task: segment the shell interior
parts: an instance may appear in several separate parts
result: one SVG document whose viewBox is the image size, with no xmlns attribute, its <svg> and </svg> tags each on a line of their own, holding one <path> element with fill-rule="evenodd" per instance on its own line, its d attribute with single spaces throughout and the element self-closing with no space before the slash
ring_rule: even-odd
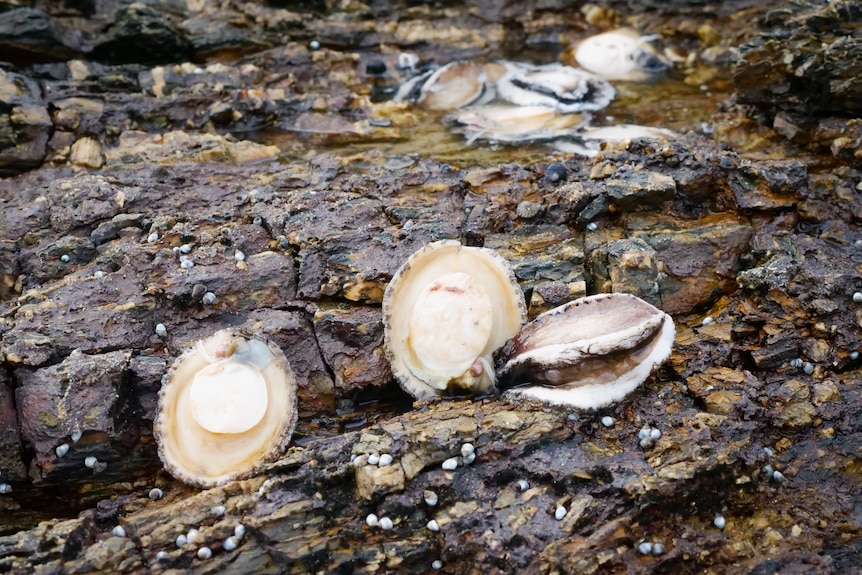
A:
<svg viewBox="0 0 862 575">
<path fill-rule="evenodd" d="M 176 477 L 188 483 L 203 487 L 215 486 L 253 473 L 257 467 L 281 454 L 289 441 L 297 419 L 295 378 L 281 350 L 273 344 L 245 337 L 231 330 L 223 330 L 199 342 L 179 358 L 164 378 L 159 398 L 159 410 L 154 429 L 160 456 L 167 470 Z"/>
<path fill-rule="evenodd" d="M 397 91 L 393 97 L 393 101 L 398 102 L 415 102 L 420 98 L 423 85 L 435 71 L 427 71 L 412 77 L 400 85 Z"/>
<path fill-rule="evenodd" d="M 406 391 L 417 398 L 425 399 L 461 388 L 473 393 L 492 390 L 494 382 L 492 353 L 518 331 L 526 319 L 526 308 L 522 293 L 507 262 L 490 250 L 462 246 L 458 241 L 445 240 L 432 243 L 414 253 L 396 273 L 385 292 L 383 302 L 386 353 L 395 376 Z"/>
<path fill-rule="evenodd" d="M 478 139 L 502 142 L 515 142 L 529 140 L 551 139 L 566 135 L 573 135 L 584 123 L 583 115 L 575 114 L 561 114 L 552 108 L 541 106 L 488 105 L 466 109 L 451 115 L 452 122 L 468 135 L 470 141 Z"/>
<path fill-rule="evenodd" d="M 594 408 L 619 400 L 638 386 L 669 356 L 675 335 L 675 327 L 670 316 L 631 294 L 602 294 L 576 300 L 539 316 L 498 352 L 498 385 L 502 388 L 513 388 L 506 392 L 508 397 L 585 408 Z"/>
<path fill-rule="evenodd" d="M 460 375 L 470 368 L 483 351 L 489 340 L 493 326 L 493 304 L 487 292 L 477 280 L 464 272 L 456 272 L 436 279 L 423 288 L 417 296 L 416 305 L 410 313 L 407 346 L 411 354 L 411 371 L 436 389 L 445 389 L 445 382 Z"/>
<path fill-rule="evenodd" d="M 430 75 L 422 85 L 417 102 L 421 106 L 429 110 L 451 110 L 475 104 L 482 100 L 488 100 L 493 94 L 489 92 L 487 78 L 482 66 L 474 62 L 460 61 L 447 64 Z"/>
<path fill-rule="evenodd" d="M 223 434 L 235 434 L 245 432 L 257 425 L 264 417 L 268 403 L 268 396 L 265 379 L 254 366 L 236 361 L 222 360 L 204 367 L 194 375 L 189 393 L 188 399 L 194 421 L 208 432 Z"/>
</svg>

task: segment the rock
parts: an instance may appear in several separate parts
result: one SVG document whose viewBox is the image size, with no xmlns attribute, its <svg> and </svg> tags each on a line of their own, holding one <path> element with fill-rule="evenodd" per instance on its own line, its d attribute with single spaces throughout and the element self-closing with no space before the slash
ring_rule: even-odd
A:
<svg viewBox="0 0 862 575">
<path fill-rule="evenodd" d="M 502 234 L 490 234 L 485 238 L 484 247 L 495 250 L 512 264 L 515 275 L 527 295 L 528 311 L 533 316 L 586 294 L 586 283 L 584 277 L 584 257 L 582 245 L 565 226 L 540 226 L 524 225 L 512 233 Z"/>
<path fill-rule="evenodd" d="M 740 265 L 742 256 L 748 252 L 753 230 L 746 218 L 722 214 L 716 214 L 701 218 L 695 223 L 648 215 L 628 218 L 630 228 L 635 230 L 633 236 L 644 240 L 655 250 L 657 259 L 661 267 L 661 273 L 657 280 L 662 308 L 670 314 L 683 313 L 714 301 L 717 294 L 733 292 L 736 287 L 736 272 Z"/>
<path fill-rule="evenodd" d="M 788 208 L 798 201 L 807 188 L 807 170 L 803 163 L 793 160 L 755 165 L 748 162 L 741 163 L 737 171 L 730 175 L 730 186 L 738 206 L 742 209 L 775 209 Z"/>
<path fill-rule="evenodd" d="M 31 79 L 18 74 L 0 70 L 0 175 L 6 175 L 35 167 L 41 164 L 45 157 L 52 126 L 51 120 L 36 83 Z"/>
<path fill-rule="evenodd" d="M 93 168 L 100 168 L 104 163 L 104 159 L 101 152 L 101 147 L 98 141 L 92 138 L 82 138 L 74 143 L 71 147 L 70 160 L 73 164 L 84 167 Z"/>
<path fill-rule="evenodd" d="M 77 276 L 66 286 L 50 293 L 33 290 L 22 301 L 14 329 L 4 332 L 0 341 L 0 351 L 5 354 L 7 360 L 17 365 L 41 366 L 55 358 L 63 358 L 77 348 L 86 353 L 99 353 L 110 349 L 127 348 L 143 348 L 153 333 L 150 326 L 140 320 L 150 314 L 151 299 L 143 294 L 139 284 L 122 272 L 118 274 L 110 273 L 100 280 L 90 276 Z M 62 301 L 77 302 L 70 306 L 59 306 Z M 58 308 L 63 310 L 61 314 L 55 313 Z"/>
<path fill-rule="evenodd" d="M 21 440 L 18 428 L 18 420 L 15 406 L 13 390 L 7 386 L 8 377 L 0 376 L 0 473 L 2 477 L 0 481 L 7 482 L 22 482 L 26 480 L 27 474 L 21 449 Z"/>
<path fill-rule="evenodd" d="M 264 496 L 259 492 L 264 478 L 254 478 L 218 488 L 150 502 L 146 489 L 104 510 L 106 523 L 122 512 L 124 529 L 143 543 L 139 548 L 122 546 L 131 539 L 94 537 L 91 517 L 85 515 L 69 522 L 47 523 L 18 535 L 0 537 L 0 565 L 26 570 L 60 561 L 69 569 L 135 569 L 142 556 L 153 563 L 158 550 L 167 553 L 171 561 L 180 560 L 186 550 L 176 548 L 175 538 L 193 524 L 205 540 L 222 541 L 240 521 L 256 537 L 263 537 L 297 563 L 321 559 L 313 550 L 322 544 L 333 525 L 343 526 L 350 548 L 366 549 L 363 561 L 388 561 L 376 545 L 399 550 L 398 569 L 423 569 L 429 554 L 427 538 L 411 535 L 424 532 L 428 516 L 419 503 L 427 490 L 445 493 L 433 511 L 447 546 L 477 549 L 475 539 L 493 522 L 500 544 L 493 557 L 477 556 L 476 564 L 490 567 L 501 553 L 523 565 L 555 564 L 574 569 L 611 562 L 622 566 L 640 532 L 635 519 L 642 504 L 659 495 L 672 501 L 689 496 L 691 485 L 712 486 L 702 505 L 717 496 L 726 503 L 741 495 L 733 478 L 746 478 L 749 468 L 743 461 L 748 449 L 760 449 L 747 440 L 734 438 L 727 419 L 686 408 L 673 431 L 663 434 L 658 454 L 647 466 L 647 455 L 632 441 L 620 443 L 615 438 L 622 431 L 602 432 L 589 439 L 581 434 L 588 423 L 573 424 L 563 415 L 523 409 L 513 411 L 499 401 L 435 403 L 362 432 L 349 432 L 295 449 L 267 469 L 268 484 Z M 246 570 L 267 560 L 269 551 L 258 545 L 243 544 L 234 554 L 214 553 L 211 565 Z M 475 441 L 481 431 L 480 456 L 473 465 L 447 473 L 438 464 L 467 439 Z M 668 541 L 710 540 L 714 533 L 709 521 L 668 522 Z M 348 454 L 389 449 L 397 461 L 422 460 L 425 466 L 353 466 Z M 44 550 L 73 538 L 73 533 L 87 541 L 61 560 Z M 326 555 L 324 570 L 335 571 L 356 560 L 353 551 Z M 561 493 L 578 493 L 562 525 L 552 515 Z M 387 531 L 364 526 L 370 509 L 393 520 L 394 529 Z M 612 477 L 619 485 L 612 510 L 600 502 Z M 581 531 L 580 525 L 610 513 L 598 530 Z M 636 438 L 637 425 L 623 420 L 623 433 Z M 530 490 L 517 489 L 518 477 L 530 477 Z M 774 492 L 771 505 L 797 496 Z M 214 517 L 210 509 L 217 504 L 225 506 L 224 517 Z M 675 515 L 664 505 L 656 511 L 663 520 Z M 361 495 L 364 484 L 374 493 L 371 505 Z M 795 503 L 806 510 L 818 504 L 805 498 Z M 33 542 L 42 552 L 24 553 L 27 540 Z M 717 537 L 712 544 L 727 549 L 734 544 Z M 645 469 L 655 470 L 646 484 L 638 478 Z M 306 489 L 328 478 L 327 490 Z M 446 552 L 440 555 L 446 563 L 457 560 Z M 690 453 L 691 461 L 679 460 L 683 453 Z M 510 502 L 500 494 L 509 489 Z M 674 478 L 685 473 L 686 482 Z M 731 523 L 737 518 L 725 511 Z M 745 556 L 758 557 L 751 549 Z"/>
<path fill-rule="evenodd" d="M 836 157 L 858 159 L 858 118 L 862 103 L 859 93 L 862 64 L 862 44 L 855 36 L 844 33 L 848 26 L 856 26 L 862 19 L 857 6 L 851 0 L 824 4 L 806 1 L 777 11 L 767 22 L 769 28 L 739 46 L 739 56 L 733 78 L 738 100 L 742 104 L 753 105 L 763 112 L 761 120 L 771 125 L 775 131 L 798 144 L 828 150 Z"/>
<path fill-rule="evenodd" d="M 50 278 L 57 278 L 66 274 L 74 266 L 80 264 L 86 264 L 96 258 L 97 252 L 91 240 L 87 237 L 70 235 L 59 237 L 56 242 L 51 243 L 36 251 L 37 261 L 26 261 L 22 271 L 29 276 L 30 281 L 43 281 Z"/>
<path fill-rule="evenodd" d="M 743 401 L 747 401 L 746 387 L 753 384 L 754 380 L 750 374 L 742 373 L 732 369 L 720 367 L 715 367 L 689 377 L 686 381 L 689 391 L 704 402 L 708 412 L 723 415 L 728 415 L 740 408 Z"/>
<path fill-rule="evenodd" d="M 101 222 L 90 234 L 90 238 L 95 245 L 99 245 L 119 237 L 119 231 L 116 225 L 112 222 Z"/>
<path fill-rule="evenodd" d="M 170 570 L 426 572 L 435 560 L 456 571 L 470 557 L 467 570 L 537 572 L 850 572 L 858 554 L 854 476 L 860 434 L 862 309 L 853 298 L 860 284 L 862 200 L 856 141 L 861 133 L 850 91 L 808 76 L 811 69 L 851 90 L 856 84 L 835 54 L 855 66 L 855 3 L 712 3 L 691 0 L 572 9 L 561 0 L 530 4 L 473 0 L 462 6 L 406 3 L 309 3 L 109 2 L 46 3 L 37 24 L 76 51 L 74 60 L 59 45 L 45 64 L 14 63 L 0 72 L 0 172 L 0 268 L 0 483 L 13 483 L 0 497 L 0 571 L 16 573 Z M 398 394 L 380 351 L 380 299 L 392 274 L 416 248 L 445 237 L 499 250 L 512 264 L 534 314 L 596 289 L 635 291 L 673 315 L 678 337 L 669 361 L 630 396 L 599 414 L 525 408 L 494 398 L 413 403 Z M 596 122 L 647 120 L 686 135 L 606 144 L 589 160 L 533 146 L 492 146 L 451 137 L 445 120 L 391 100 L 392 88 L 423 66 L 568 42 L 624 22 L 661 38 L 678 69 L 659 84 L 622 86 L 614 110 Z M 151 433 L 161 375 L 197 339 L 222 328 L 240 328 L 275 342 L 288 356 L 300 385 L 300 417 L 290 450 L 257 477 L 198 492 L 162 473 Z M 757 64 L 757 47 L 775 41 L 789 59 L 774 85 L 744 69 Z M 213 556 L 200 566 L 193 547 L 176 548 L 176 536 L 197 528 Z M 747 78 L 732 95 L 729 71 L 742 38 L 753 46 L 738 70 Z M 69 434 L 70 412 L 100 423 L 75 442 Z M 476 460 L 446 472 L 440 463 L 460 456 L 463 443 L 475 444 Z M 240 522 L 249 530 L 235 550 L 220 546 Z M 637 433 L 647 425 L 662 430 L 655 444 L 641 448 Z M 374 452 L 393 456 L 385 467 L 355 465 Z M 364 520 L 371 513 L 392 520 L 392 530 L 369 527 Z M 664 544 L 665 554 L 641 556 L 639 544 Z M 549 178 L 551 159 L 564 165 L 565 182 Z M 433 510 L 421 502 L 428 490 L 441 495 Z M 24 437 L 7 423 L 25 413 Z M 783 473 L 784 481 L 761 474 L 765 464 Z M 82 400 L 60 418 L 66 396 Z M 146 496 L 155 485 L 165 493 L 157 502 Z M 726 516 L 726 530 L 713 527 L 715 515 Z M 110 536 L 118 524 L 130 537 Z"/>
<path fill-rule="evenodd" d="M 804 427 L 810 425 L 817 413 L 816 409 L 809 400 L 811 395 L 808 386 L 803 381 L 792 379 L 787 381 L 773 393 L 777 403 L 773 409 L 778 424 L 792 428 Z"/>
<path fill-rule="evenodd" d="M 624 239 L 607 243 L 588 254 L 586 271 L 589 278 L 589 285 L 592 293 L 615 292 L 632 293 L 647 301 L 657 303 L 659 272 L 659 263 L 656 258 L 656 251 L 642 239 Z"/>
<path fill-rule="evenodd" d="M 140 416 L 142 420 L 154 421 L 157 412 L 158 394 L 161 387 L 162 380 L 168 369 L 166 360 L 162 357 L 141 355 L 132 357 L 129 361 L 128 371 L 131 377 L 131 385 L 135 391 L 135 395 L 142 410 Z"/>
<path fill-rule="evenodd" d="M 114 21 L 101 36 L 97 37 L 91 49 L 91 57 L 100 60 L 112 62 L 169 62 L 186 60 L 191 54 L 190 44 L 171 16 L 157 11 L 142 2 L 119 7 Z"/>
<path fill-rule="evenodd" d="M 94 222 L 104 219 L 110 219 L 122 211 L 127 200 L 131 200 L 134 191 L 121 189 L 104 176 L 96 175 L 83 175 L 72 180 L 61 178 L 49 184 L 48 198 L 51 197 L 49 205 L 58 209 L 50 209 L 49 221 L 52 228 L 58 232 L 65 232 L 85 226 L 89 227 Z"/>
<path fill-rule="evenodd" d="M 367 386 L 378 386 L 393 379 L 383 351 L 383 328 L 382 319 L 379 309 L 367 307 L 337 306 L 339 307 L 318 309 L 314 316 L 314 327 L 316 339 L 328 367 L 335 377 L 335 390 L 340 397 Z"/>
<path fill-rule="evenodd" d="M 740 55 L 733 78 L 741 103 L 778 106 L 782 109 L 812 115 L 838 112 L 849 115 L 858 115 L 862 107 L 859 80 L 862 69 L 862 53 L 858 39 L 843 32 L 845 26 L 862 21 L 862 16 L 853 2 L 845 0 L 825 5 L 813 2 L 804 2 L 794 6 L 791 12 L 772 21 L 773 29 L 767 30 L 740 46 Z"/>
<path fill-rule="evenodd" d="M 186 269 L 182 267 L 178 257 L 172 252 L 163 251 L 153 265 L 162 272 L 148 285 L 182 308 L 191 307 L 198 309 L 200 317 L 219 313 L 229 301 L 232 310 L 249 310 L 261 307 L 267 307 L 294 300 L 296 280 L 293 260 L 285 254 L 268 250 L 248 255 L 239 265 L 234 256 L 235 249 L 229 249 L 216 245 L 195 247 L 189 255 L 195 263 L 193 267 Z M 196 284 L 202 284 L 219 299 L 211 306 L 202 306 L 200 300 L 194 301 L 191 293 Z M 255 279 L 263 277 L 277 277 L 281 280 L 277 283 Z"/>
<path fill-rule="evenodd" d="M 77 133 L 91 131 L 99 132 L 98 121 L 102 119 L 107 104 L 102 100 L 84 97 L 70 97 L 68 98 L 58 98 L 52 101 L 53 110 L 52 119 L 56 128 L 66 133 Z M 91 140 L 94 138 L 82 138 L 82 140 Z M 81 62 L 82 67 L 87 65 Z"/>
<path fill-rule="evenodd" d="M 192 134 L 181 132 L 171 132 L 161 135 L 154 135 L 142 132 L 126 131 L 121 135 L 118 147 L 104 150 L 106 162 L 110 164 L 121 164 L 131 157 L 144 157 L 153 163 L 167 164 L 191 160 L 196 161 L 235 162 L 239 164 L 260 162 L 274 159 L 279 153 L 278 148 L 242 141 L 232 141 L 218 135 Z"/>
<path fill-rule="evenodd" d="M 58 365 L 34 370 L 20 369 L 15 374 L 21 385 L 15 391 L 22 438 L 35 449 L 35 455 L 32 470 L 40 480 L 52 472 L 57 458 L 53 448 L 68 441 L 71 433 L 78 431 L 100 438 L 95 443 L 108 442 L 130 445 L 137 441 L 137 431 L 132 425 L 131 406 L 128 402 L 130 390 L 124 381 L 129 359 L 128 353 L 119 351 L 90 356 L 76 350 Z M 100 455 L 103 461 L 107 459 L 95 444 L 88 453 Z"/>
<path fill-rule="evenodd" d="M 71 57 L 74 52 L 61 41 L 62 33 L 49 15 L 42 11 L 30 8 L 16 8 L 4 12 L 3 17 L 0 21 L 0 50 L 4 55 L 4 60 L 22 67 L 37 62 L 58 61 Z"/>
<path fill-rule="evenodd" d="M 0 242 L 0 302 L 10 299 L 17 293 L 16 287 L 20 271 L 20 266 L 18 262 L 18 258 L 19 250 L 15 242 L 4 240 Z"/>
<path fill-rule="evenodd" d="M 609 179 L 604 181 L 609 204 L 618 210 L 633 211 L 649 208 L 658 208 L 663 203 L 673 199 L 676 191 L 676 183 L 672 177 L 659 173 L 637 171 L 624 179 Z"/>
<path fill-rule="evenodd" d="M 356 468 L 356 482 L 357 496 L 362 499 L 368 500 L 372 500 L 384 494 L 403 491 L 405 487 L 405 480 L 404 473 L 400 465 L 388 465 L 384 467 L 379 467 L 375 465 L 366 465 L 361 467 Z"/>
</svg>

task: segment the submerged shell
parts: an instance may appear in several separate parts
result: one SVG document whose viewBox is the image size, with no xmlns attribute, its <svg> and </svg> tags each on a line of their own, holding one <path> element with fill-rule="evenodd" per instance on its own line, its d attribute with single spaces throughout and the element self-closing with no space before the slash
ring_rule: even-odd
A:
<svg viewBox="0 0 862 575">
<path fill-rule="evenodd" d="M 629 124 L 619 124 L 607 126 L 589 127 L 582 129 L 570 139 L 557 141 L 553 143 L 554 148 L 561 152 L 577 154 L 582 156 L 591 157 L 596 156 L 604 143 L 622 142 L 628 140 L 644 139 L 651 140 L 664 140 L 679 136 L 678 134 L 670 130 L 658 127 Z"/>
<path fill-rule="evenodd" d="M 562 113 L 574 113 L 599 110 L 608 106 L 615 96 L 615 90 L 606 80 L 587 71 L 560 64 L 552 64 L 537 66 L 513 63 L 507 63 L 508 71 L 497 81 L 497 92 L 499 97 L 519 106 L 544 106 L 553 108 Z"/>
<path fill-rule="evenodd" d="M 416 77 L 403 84 L 394 97 L 395 101 L 413 101 L 427 110 L 447 111 L 488 101 L 494 97 L 493 87 L 489 83 L 483 66 L 474 62 L 464 61 L 455 61 L 436 70 Z"/>
<path fill-rule="evenodd" d="M 647 80 L 663 73 L 670 67 L 670 63 L 657 52 L 650 42 L 654 37 L 641 35 L 632 29 L 622 28 L 593 36 L 583 40 L 571 49 L 571 58 L 584 69 L 608 79 L 639 81 Z"/>
<path fill-rule="evenodd" d="M 538 316 L 502 348 L 497 355 L 498 385 L 501 389 L 511 388 L 505 394 L 510 398 L 588 409 L 600 407 L 621 399 L 645 380 L 656 367 L 666 360 L 670 353 L 675 335 L 675 326 L 670 316 L 631 294 L 600 294 L 575 300 Z"/>
<path fill-rule="evenodd" d="M 204 487 L 214 486 L 252 474 L 260 465 L 279 456 L 288 444 L 297 418 L 295 378 L 282 351 L 274 344 L 246 337 L 232 330 L 222 330 L 199 342 L 177 359 L 163 381 L 159 397 L 159 411 L 153 428 L 161 459 L 169 473 L 187 483 Z"/>
<path fill-rule="evenodd" d="M 541 106 L 486 105 L 467 109 L 453 114 L 450 119 L 457 129 L 465 134 L 469 141 L 484 140 L 509 143 L 552 139 L 573 134 L 583 125 L 584 119 L 580 114 L 561 114 L 552 108 Z"/>
<path fill-rule="evenodd" d="M 497 254 L 484 248 L 466 247 L 453 240 L 443 240 L 428 245 L 414 253 L 398 270 L 385 291 L 383 302 L 385 349 L 394 375 L 404 389 L 418 400 L 465 390 L 471 394 L 492 391 L 494 384 L 493 352 L 518 332 L 526 318 L 526 307 L 523 296 L 509 264 Z"/>
</svg>

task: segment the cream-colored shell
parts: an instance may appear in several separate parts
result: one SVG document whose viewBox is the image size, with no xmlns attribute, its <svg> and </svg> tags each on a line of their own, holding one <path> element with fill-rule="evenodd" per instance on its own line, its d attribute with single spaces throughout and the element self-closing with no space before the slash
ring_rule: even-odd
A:
<svg viewBox="0 0 862 575">
<path fill-rule="evenodd" d="M 511 387 L 503 396 L 511 399 L 586 409 L 597 408 L 620 400 L 642 383 L 670 354 L 675 336 L 675 325 L 669 315 L 633 295 L 619 293 L 596 295 L 578 299 L 540 315 L 523 329 L 497 353 L 499 384 L 503 388 Z"/>
<path fill-rule="evenodd" d="M 253 474 L 261 465 L 278 457 L 289 443 L 297 418 L 295 377 L 282 351 L 272 343 L 244 336 L 234 330 L 222 330 L 197 343 L 178 358 L 163 379 L 154 431 L 160 457 L 166 469 L 175 477 L 187 483 L 201 487 L 212 487 Z M 267 405 L 259 422 L 246 431 L 238 433 L 212 433 L 197 422 L 191 408 L 193 401 L 190 397 L 195 374 L 219 362 L 243 362 L 243 368 L 250 368 L 259 373 L 266 386 Z"/>
<path fill-rule="evenodd" d="M 568 135 L 575 135 L 584 123 L 584 117 L 579 114 L 562 114 L 553 108 L 542 106 L 520 106 L 501 104 L 491 104 L 461 110 L 451 115 L 450 119 L 457 129 L 465 134 L 469 141 L 482 140 L 501 142 L 517 142 L 553 139 Z"/>
<path fill-rule="evenodd" d="M 658 53 L 650 43 L 651 37 L 643 36 L 630 28 L 621 28 L 589 37 L 583 40 L 573 48 L 573 58 L 584 69 L 608 79 L 615 80 L 642 81 L 654 77 L 669 67 L 670 63 Z"/>
<path fill-rule="evenodd" d="M 402 84 L 393 98 L 395 102 L 406 101 L 414 102 L 426 110 L 447 111 L 490 101 L 495 96 L 494 88 L 485 71 L 486 67 L 472 61 L 454 61 L 432 72 L 428 72 L 414 77 Z"/>
<path fill-rule="evenodd" d="M 479 393 L 492 391 L 494 387 L 493 352 L 507 340 L 515 335 L 526 320 L 526 307 L 523 294 L 507 261 L 493 251 L 482 248 L 462 246 L 458 241 L 445 240 L 431 243 L 416 252 L 399 268 L 385 291 L 383 302 L 386 353 L 394 375 L 404 390 L 419 400 L 456 392 Z M 424 359 L 438 340 L 441 357 L 452 351 L 453 363 L 444 370 L 429 366 Z M 435 329 L 434 320 L 443 315 L 441 308 L 449 303 L 455 312 L 452 321 L 441 321 Z M 465 315 L 470 318 L 469 325 L 462 325 Z M 422 334 L 411 333 L 411 329 L 422 329 Z M 476 340 L 469 340 L 477 333 Z"/>
<path fill-rule="evenodd" d="M 422 107 L 429 110 L 447 111 L 471 105 L 483 101 L 487 101 L 493 97 L 493 91 L 489 91 L 487 77 L 481 65 L 467 61 L 456 61 L 442 67 L 433 73 L 423 84 L 417 103 Z"/>
<path fill-rule="evenodd" d="M 605 79 L 591 72 L 560 64 L 532 65 L 506 62 L 507 72 L 500 77 L 496 84 L 497 94 L 501 99 L 520 106 L 544 106 L 566 114 L 600 110 L 608 106 L 614 99 L 616 91 Z"/>
</svg>

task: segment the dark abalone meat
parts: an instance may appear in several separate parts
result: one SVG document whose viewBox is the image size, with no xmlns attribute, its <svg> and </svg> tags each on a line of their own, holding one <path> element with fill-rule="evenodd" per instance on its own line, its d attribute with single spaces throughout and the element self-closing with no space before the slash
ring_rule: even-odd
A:
<svg viewBox="0 0 862 575">
<path fill-rule="evenodd" d="M 630 294 L 601 294 L 575 300 L 538 316 L 496 353 L 497 385 L 509 399 L 539 402 L 586 409 L 600 407 L 621 399 L 636 388 L 669 356 L 675 336 L 675 326 L 670 316 L 646 302 Z"/>
</svg>

